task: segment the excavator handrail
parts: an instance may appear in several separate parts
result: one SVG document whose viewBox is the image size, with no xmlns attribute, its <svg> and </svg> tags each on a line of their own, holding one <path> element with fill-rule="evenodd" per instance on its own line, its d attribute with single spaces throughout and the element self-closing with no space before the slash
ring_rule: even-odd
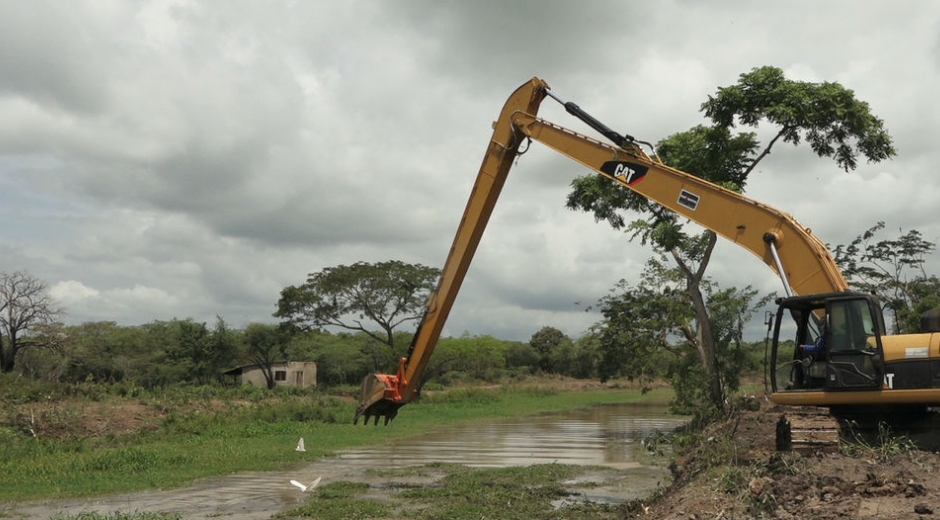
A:
<svg viewBox="0 0 940 520">
<path fill-rule="evenodd" d="M 416 397 L 420 381 L 518 151 L 526 137 L 539 142 L 634 191 L 738 244 L 756 255 L 789 283 L 797 294 L 844 291 L 848 286 L 824 244 L 788 214 L 652 159 L 638 147 L 632 136 L 617 134 L 570 102 L 563 102 L 549 90 L 548 83 L 538 78 L 534 78 L 515 90 L 505 103 L 499 117 L 493 125 L 494 131 L 435 291 L 429 295 L 426 310 L 413 339 L 407 358 L 402 358 L 396 375 L 371 374 L 365 378 L 354 420 L 384 417 L 386 423 L 396 416 L 399 408 Z M 542 100 L 549 94 L 574 115 L 618 144 L 613 146 L 536 117 Z"/>
</svg>

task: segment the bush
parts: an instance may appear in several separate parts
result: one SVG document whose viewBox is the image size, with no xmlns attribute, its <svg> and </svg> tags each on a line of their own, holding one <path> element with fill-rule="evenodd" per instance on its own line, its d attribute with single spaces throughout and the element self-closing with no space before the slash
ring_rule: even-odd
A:
<svg viewBox="0 0 940 520">
<path fill-rule="evenodd" d="M 254 413 L 252 418 L 265 422 L 272 423 L 288 421 L 295 422 L 319 422 L 333 424 L 342 421 L 336 416 L 341 413 L 349 416 L 349 412 L 336 400 L 331 399 L 325 402 L 319 402 L 313 403 L 295 400 L 280 402 L 268 406 L 257 408 Z"/>
</svg>

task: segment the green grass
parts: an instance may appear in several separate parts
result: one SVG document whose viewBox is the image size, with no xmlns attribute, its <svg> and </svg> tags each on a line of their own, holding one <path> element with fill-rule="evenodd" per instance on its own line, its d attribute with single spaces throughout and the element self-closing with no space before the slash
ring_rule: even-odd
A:
<svg viewBox="0 0 940 520">
<path fill-rule="evenodd" d="M 281 520 L 308 518 L 323 520 L 400 518 L 425 519 L 465 519 L 496 518 L 508 520 L 549 519 L 622 519 L 620 506 L 579 501 L 563 482 L 593 468 L 554 464 L 494 469 L 475 469 L 449 464 L 426 465 L 435 472 L 444 472 L 445 476 L 433 485 L 401 490 L 385 502 L 359 496 L 367 490 L 365 485 L 346 482 L 335 482 L 324 487 L 304 505 L 273 517 Z M 565 507 L 555 507 L 564 500 Z"/>
<path fill-rule="evenodd" d="M 920 458 L 922 454 L 913 440 L 905 435 L 895 433 L 887 423 L 879 422 L 876 432 L 868 432 L 850 428 L 851 437 L 840 442 L 840 449 L 845 455 L 855 458 L 861 458 L 879 463 L 885 463 L 897 456 L 902 456 L 916 463 L 921 464 Z"/>
<path fill-rule="evenodd" d="M 177 401 L 164 404 L 169 411 L 160 430 L 113 438 L 68 438 L 60 439 L 26 438 L 0 426 L 0 503 L 32 499 L 75 497 L 126 492 L 144 489 L 178 487 L 199 478 L 245 471 L 265 471 L 283 468 L 346 448 L 387 443 L 394 439 L 426 433 L 453 424 L 614 403 L 649 401 L 665 403 L 672 396 L 668 390 L 659 390 L 643 395 L 635 390 L 557 391 L 534 388 L 464 389 L 425 396 L 421 403 L 407 404 L 390 426 L 353 426 L 351 422 L 354 406 L 338 399 L 294 392 L 274 399 L 261 400 L 248 406 L 231 406 L 218 413 L 197 410 L 187 412 Z M 292 449 L 300 436 L 306 438 L 307 452 L 300 455 Z"/>
</svg>

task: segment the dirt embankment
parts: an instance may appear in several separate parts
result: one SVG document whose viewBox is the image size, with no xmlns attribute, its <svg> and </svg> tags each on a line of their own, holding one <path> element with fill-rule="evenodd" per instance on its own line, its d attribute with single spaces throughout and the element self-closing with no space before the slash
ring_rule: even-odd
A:
<svg viewBox="0 0 940 520">
<path fill-rule="evenodd" d="M 629 516 L 653 520 L 666 519 L 706 519 L 761 518 L 796 519 L 875 519 L 882 520 L 926 518 L 940 518 L 940 454 L 919 447 L 912 436 L 899 432 L 889 435 L 872 434 L 865 440 L 854 434 L 843 432 L 844 441 L 840 446 L 821 449 L 785 452 L 776 452 L 774 427 L 784 410 L 776 406 L 754 412 L 742 412 L 730 421 L 712 426 L 705 434 L 702 442 L 677 459 L 674 465 L 675 483 L 651 504 L 637 504 Z"/>
</svg>

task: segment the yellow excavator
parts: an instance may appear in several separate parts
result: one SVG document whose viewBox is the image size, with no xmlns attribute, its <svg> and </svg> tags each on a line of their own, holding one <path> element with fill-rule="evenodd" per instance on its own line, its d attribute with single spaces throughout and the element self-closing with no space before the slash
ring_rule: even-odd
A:
<svg viewBox="0 0 940 520">
<path fill-rule="evenodd" d="M 386 424 L 397 415 L 399 408 L 416 398 L 421 379 L 515 158 L 524 142 L 537 141 L 600 174 L 697 223 L 753 253 L 780 276 L 787 296 L 777 299 L 778 310 L 773 329 L 769 368 L 772 401 L 778 404 L 828 407 L 834 412 L 920 409 L 940 404 L 940 332 L 887 336 L 880 306 L 876 296 L 852 292 L 825 244 L 788 214 L 669 166 L 643 151 L 644 142 L 615 132 L 571 102 L 565 102 L 542 80 L 534 77 L 511 94 L 493 127 L 493 134 L 435 291 L 430 296 L 407 356 L 401 359 L 396 374 L 369 374 L 364 380 L 354 421 L 384 418 Z M 610 145 L 537 117 L 539 106 L 547 96 L 561 103 L 567 111 L 611 141 Z M 932 331 L 940 331 L 936 315 L 921 321 Z"/>
</svg>

